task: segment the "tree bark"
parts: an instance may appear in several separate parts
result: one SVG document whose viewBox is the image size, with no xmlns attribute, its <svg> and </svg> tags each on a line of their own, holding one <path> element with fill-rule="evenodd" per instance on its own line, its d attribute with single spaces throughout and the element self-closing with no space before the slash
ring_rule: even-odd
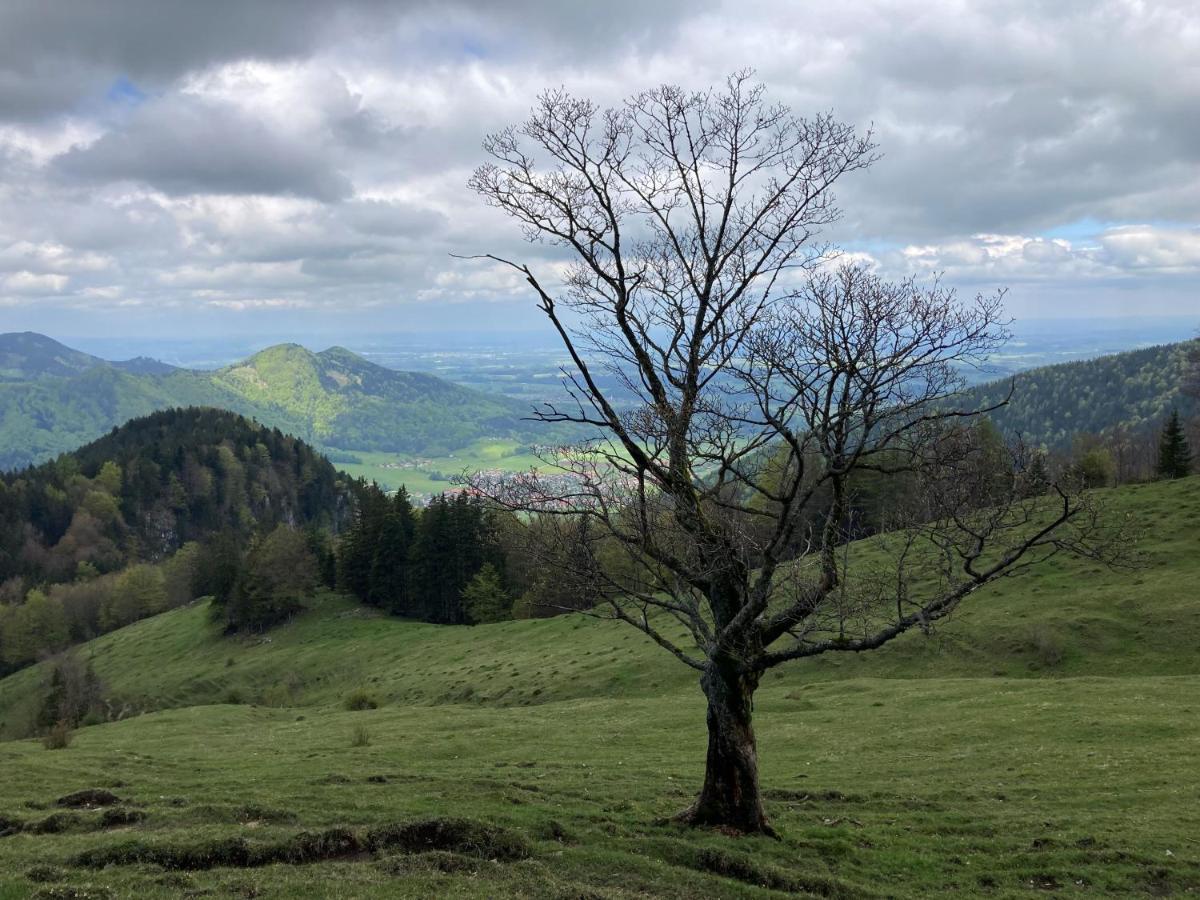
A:
<svg viewBox="0 0 1200 900">
<path fill-rule="evenodd" d="M 694 826 L 716 827 L 741 833 L 778 836 L 767 820 L 763 809 L 759 784 L 756 743 L 752 722 L 753 696 L 758 680 L 756 675 L 749 676 L 724 669 L 713 663 L 701 678 L 701 685 L 708 700 L 708 745 L 705 780 L 701 791 L 695 802 L 677 817 L 678 821 Z"/>
</svg>

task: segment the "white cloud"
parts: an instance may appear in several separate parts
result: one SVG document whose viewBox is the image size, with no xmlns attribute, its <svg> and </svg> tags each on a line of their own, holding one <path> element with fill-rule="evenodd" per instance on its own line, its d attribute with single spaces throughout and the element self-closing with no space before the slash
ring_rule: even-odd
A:
<svg viewBox="0 0 1200 900">
<path fill-rule="evenodd" d="M 52 274 L 39 274 L 27 271 L 20 271 L 5 277 L 0 288 L 0 293 L 34 296 L 54 295 L 61 294 L 69 284 L 69 279 L 66 275 Z"/>
<path fill-rule="evenodd" d="M 1190 0 L 967 4 L 953 0 L 852 0 L 820 9 L 779 0 L 588 4 L 527 0 L 500 5 L 477 0 L 319 3 L 315 0 L 109 5 L 105 14 L 22 0 L 0 7 L 0 267 L 4 301 L 54 313 L 55 304 L 137 302 L 142 310 L 370 310 L 371 321 L 406 322 L 405 304 L 532 303 L 525 285 L 511 270 L 456 262 L 449 254 L 494 251 L 556 271 L 558 257 L 544 247 L 524 245 L 515 226 L 481 204 L 464 186 L 485 133 L 521 119 L 540 89 L 560 85 L 607 103 L 664 80 L 702 89 L 751 64 L 776 98 L 807 114 L 828 109 L 862 127 L 873 123 L 885 158 L 838 189 L 846 219 L 829 235 L 886 275 L 944 272 L 947 280 L 972 285 L 1075 285 L 1174 297 L 1195 295 L 1200 209 L 1200 12 Z"/>
<path fill-rule="evenodd" d="M 1133 270 L 1151 270 L 1174 271 L 1189 274 L 1200 273 L 1200 228 L 1182 229 L 1168 229 L 1142 225 L 1131 225 L 1112 229 L 1101 235 L 1099 241 L 1106 257 L 1116 265 Z"/>
<path fill-rule="evenodd" d="M 1131 225 L 1105 229 L 1093 240 L 1074 243 L 1065 239 L 1018 235 L 981 234 L 940 244 L 908 245 L 897 254 L 881 254 L 878 261 L 894 275 L 906 270 L 943 273 L 958 279 L 1002 283 L 1007 280 L 1074 281 L 1092 279 L 1132 282 L 1151 273 L 1200 278 L 1200 229 Z"/>
</svg>

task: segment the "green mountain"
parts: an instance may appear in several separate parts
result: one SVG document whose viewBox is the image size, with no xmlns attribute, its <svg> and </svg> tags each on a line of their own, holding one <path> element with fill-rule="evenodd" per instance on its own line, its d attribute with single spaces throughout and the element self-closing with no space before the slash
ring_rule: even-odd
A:
<svg viewBox="0 0 1200 900">
<path fill-rule="evenodd" d="M 46 336 L 32 332 L 0 334 L 0 381 L 18 381 L 60 377 L 70 377 L 100 366 L 108 365 L 104 360 L 70 348 Z"/>
<path fill-rule="evenodd" d="M 151 375 L 165 375 L 177 370 L 174 366 L 143 356 L 124 361 L 108 361 L 71 348 L 44 335 L 32 332 L 0 334 L 0 381 L 23 381 L 73 377 L 97 368 L 109 368 L 134 374 Z"/>
<path fill-rule="evenodd" d="M 1069 447 L 1074 436 L 1080 433 L 1101 433 L 1120 425 L 1137 432 L 1160 427 L 1172 408 L 1191 414 L 1196 404 L 1182 394 L 1188 354 L 1195 341 L 1155 346 L 1091 359 L 1028 370 L 1014 376 L 1012 398 L 1008 405 L 990 414 L 991 419 L 1004 433 L 1021 433 L 1027 444 L 1061 450 Z M 1005 380 L 974 387 L 966 392 L 964 404 L 990 406 L 1003 401 L 1011 384 Z"/>
<path fill-rule="evenodd" d="M 15 469 L 45 460 L 88 442 L 132 418 L 171 407 L 208 406 L 234 411 L 323 447 L 439 456 L 485 437 L 532 439 L 539 433 L 521 418 L 529 411 L 522 402 L 469 389 L 432 376 L 386 369 L 337 346 L 316 354 L 292 343 L 268 348 L 240 363 L 211 372 L 180 369 L 142 358 L 114 364 L 73 350 L 39 334 L 0 335 L 0 470 Z"/>
<path fill-rule="evenodd" d="M 315 353 L 295 344 L 281 344 L 262 351 L 244 361 L 210 374 L 212 386 L 254 409 L 257 417 L 316 443 L 348 450 L 375 450 L 440 455 L 483 437 L 525 435 L 532 430 L 520 418 L 529 411 L 524 403 L 469 389 L 427 374 L 396 371 L 374 364 L 339 346 Z"/>
</svg>

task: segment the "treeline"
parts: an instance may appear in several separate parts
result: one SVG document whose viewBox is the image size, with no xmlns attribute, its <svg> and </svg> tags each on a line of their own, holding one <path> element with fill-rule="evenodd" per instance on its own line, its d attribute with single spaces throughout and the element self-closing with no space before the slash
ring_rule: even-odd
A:
<svg viewBox="0 0 1200 900">
<path fill-rule="evenodd" d="M 1153 427 L 1138 429 L 1120 426 L 1101 433 L 1079 434 L 1075 436 L 1069 449 L 1047 453 L 1048 465 L 1056 471 L 1070 473 L 1087 486 L 1102 487 L 1182 477 L 1193 473 L 1196 467 L 1192 448 L 1200 447 L 1200 416 L 1186 419 L 1177 410 L 1173 410 Z"/>
<path fill-rule="evenodd" d="M 21 602 L 0 604 L 0 674 L 10 672 L 105 633 L 205 597 L 213 597 L 213 615 L 230 631 L 260 631 L 292 616 L 319 587 L 334 585 L 334 554 L 328 533 L 312 526 L 302 530 L 282 523 L 270 532 L 244 540 L 229 532 L 212 535 L 204 542 L 189 542 L 163 563 L 136 563 L 122 570 L 69 582 L 30 588 Z"/>
<path fill-rule="evenodd" d="M 399 616 L 440 624 L 472 624 L 511 617 L 513 581 L 509 577 L 500 516 L 480 499 L 463 493 L 450 497 L 438 495 L 421 511 L 414 508 L 404 488 L 390 497 L 373 484 L 360 493 L 358 510 L 351 526 L 340 538 L 337 554 L 337 578 L 339 586 L 361 600 Z"/>
</svg>

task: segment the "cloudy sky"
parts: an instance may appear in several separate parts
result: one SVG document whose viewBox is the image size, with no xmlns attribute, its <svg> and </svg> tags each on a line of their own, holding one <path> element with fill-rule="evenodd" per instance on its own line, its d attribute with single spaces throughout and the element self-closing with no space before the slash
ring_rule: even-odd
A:
<svg viewBox="0 0 1200 900">
<path fill-rule="evenodd" d="M 949 0 L 807 2 L 620 0 L 579 4 L 557 0 L 390 2 L 126 0 L 4 0 L 0 5 L 0 331 L 30 328 L 57 335 L 361 333 L 366 330 L 525 328 L 535 323 L 531 300 L 509 273 L 452 259 L 450 252 L 519 251 L 513 228 L 464 187 L 485 132 L 521 120 L 540 89 L 557 85 L 607 103 L 664 81 L 701 89 L 751 65 L 774 97 L 803 114 L 826 110 L 877 133 L 883 160 L 838 190 L 846 215 L 832 237 L 890 274 L 939 272 L 967 293 L 1005 285 L 1017 319 L 1107 316 L 1200 315 L 1200 9 L 1193 0 L 1057 0 L 983 3 Z"/>
</svg>

